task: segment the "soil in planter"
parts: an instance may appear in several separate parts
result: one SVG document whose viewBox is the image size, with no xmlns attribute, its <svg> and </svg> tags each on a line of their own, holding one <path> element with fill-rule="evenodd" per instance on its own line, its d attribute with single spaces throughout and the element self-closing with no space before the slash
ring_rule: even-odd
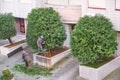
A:
<svg viewBox="0 0 120 80">
<path fill-rule="evenodd" d="M 5 47 L 10 48 L 23 43 L 25 42 L 25 40 L 21 40 L 21 41 L 10 44 L 5 46 Z"/>
<path fill-rule="evenodd" d="M 114 59 L 114 57 L 109 57 L 105 59 L 105 60 L 97 62 L 97 63 L 85 64 L 80 64 L 82 65 L 90 67 L 97 68 L 105 64 Z"/>
<path fill-rule="evenodd" d="M 48 51 L 43 53 L 39 53 L 38 55 L 45 56 L 45 57 L 49 57 L 49 58 L 54 56 L 69 49 L 69 48 L 65 46 L 61 46 L 61 47 L 54 48 L 49 51 L 51 52 Z"/>
</svg>

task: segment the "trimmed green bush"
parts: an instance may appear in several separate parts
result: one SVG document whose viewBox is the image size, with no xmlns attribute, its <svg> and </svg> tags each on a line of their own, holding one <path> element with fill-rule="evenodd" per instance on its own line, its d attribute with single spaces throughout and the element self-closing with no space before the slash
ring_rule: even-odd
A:
<svg viewBox="0 0 120 80">
<path fill-rule="evenodd" d="M 3 14 L 0 14 L 0 39 L 8 39 L 11 44 L 12 42 L 10 38 L 11 37 L 16 35 L 15 22 L 15 20 L 14 15 L 13 17 L 11 13 L 7 13 Z"/>
<path fill-rule="evenodd" d="M 11 80 L 13 77 L 14 76 L 8 68 L 6 68 L 2 70 L 2 77 L 1 75 L 0 80 Z"/>
<path fill-rule="evenodd" d="M 71 35 L 71 39 L 70 42 L 72 53 L 74 56 L 78 58 L 78 60 L 84 64 L 93 63 L 103 60 L 108 57 L 114 56 L 113 55 L 116 49 L 117 44 L 116 41 L 116 31 L 113 30 L 113 26 L 109 19 L 101 15 L 96 15 L 94 16 L 85 16 L 79 20 L 79 21 L 75 27 L 76 28 L 72 31 Z"/>
<path fill-rule="evenodd" d="M 27 34 L 27 41 L 28 45 L 34 49 L 37 49 L 37 43 L 36 43 L 39 36 L 43 35 L 45 39 L 45 43 L 44 48 L 47 49 L 51 49 L 62 45 L 65 39 L 66 39 L 65 28 L 60 19 L 60 17 L 58 13 L 54 10 L 51 8 L 36 8 L 38 9 L 33 9 L 30 14 L 29 13 L 27 20 L 28 18 Z"/>
</svg>

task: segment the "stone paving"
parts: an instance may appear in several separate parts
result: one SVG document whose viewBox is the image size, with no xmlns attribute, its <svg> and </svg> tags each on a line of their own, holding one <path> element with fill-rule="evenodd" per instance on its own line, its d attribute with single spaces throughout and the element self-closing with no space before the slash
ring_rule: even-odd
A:
<svg viewBox="0 0 120 80">
<path fill-rule="evenodd" d="M 108 75 L 104 80 L 120 80 L 120 68 L 117 69 Z"/>
<path fill-rule="evenodd" d="M 60 66 L 56 69 L 54 71 L 53 75 L 49 77 L 39 76 L 41 75 L 33 76 L 29 76 L 22 73 L 16 72 L 15 71 L 13 72 L 15 75 L 15 80 L 84 80 L 86 79 L 79 78 L 78 75 L 78 66 L 79 64 L 75 58 L 70 56 L 65 62 L 63 62 L 61 66 Z M 11 69 L 14 65 L 22 62 L 21 56 L 21 52 L 20 52 L 16 54 L 9 58 L 9 59 L 4 56 L 0 56 L 0 74 L 1 76 L 1 72 L 3 68 L 7 67 Z M 105 78 L 104 80 L 120 80 L 120 75 L 119 77 L 120 73 L 120 68 L 118 68 L 118 69 L 114 71 Z M 119 45 L 118 44 L 117 56 L 119 56 L 120 54 L 120 34 L 119 32 L 117 39 L 118 39 L 117 41 Z M 72 72 L 75 72 L 76 74 L 68 79 L 64 78 L 64 76 L 72 75 Z M 0 40 L 0 45 L 1 43 L 3 44 L 3 40 Z M 8 43 L 6 40 L 5 43 Z M 77 75 L 77 79 L 76 77 Z"/>
<path fill-rule="evenodd" d="M 15 80 L 76 80 L 76 76 L 78 76 L 78 67 L 79 63 L 77 61 L 74 57 L 70 55 L 70 56 L 66 58 L 65 62 L 64 62 L 54 70 L 52 76 L 48 77 L 38 75 L 36 76 L 29 76 L 23 73 L 17 72 L 12 70 L 12 71 L 15 75 Z M 8 67 L 10 69 L 15 65 L 23 62 L 21 57 L 21 55 L 22 57 L 21 52 L 18 53 L 9 58 L 5 58 L 4 56 L 4 61 L 3 59 L 0 63 L 0 75 L 3 74 L 1 73 L 2 69 Z M 67 79 L 66 76 L 69 76 Z M 74 73 L 76 74 L 73 74 Z"/>
<path fill-rule="evenodd" d="M 0 76 L 1 74 L 2 69 L 7 67 L 11 69 L 13 66 L 22 62 L 21 56 L 21 52 L 19 53 L 18 53 L 9 58 L 6 58 L 4 61 L 0 62 Z M 37 78 L 37 76 L 32 77 L 34 76 L 28 76 L 24 74 L 17 72 L 13 72 L 15 75 L 15 80 L 37 80 L 34 78 Z"/>
<path fill-rule="evenodd" d="M 39 76 L 41 75 L 33 76 L 29 76 L 25 74 L 21 73 L 20 72 L 12 71 L 15 75 L 15 80 L 75 80 L 76 78 L 77 75 L 78 77 L 78 67 L 79 63 L 78 62 L 73 56 L 69 56 L 66 60 L 67 61 L 65 61 L 53 71 L 53 75 L 49 77 Z M 22 55 L 20 51 L 19 53 L 17 53 L 11 57 L 9 58 L 8 58 L 4 56 L 0 56 L 0 75 L 2 74 L 1 72 L 3 68 L 7 67 L 11 69 L 14 65 L 21 63 L 22 63 L 22 59 L 21 57 Z M 13 42 L 17 41 L 16 40 L 16 39 L 23 38 L 25 37 L 21 35 L 17 36 L 12 38 Z M 9 43 L 8 40 L 0 40 L 0 45 L 8 44 Z M 65 77 L 68 76 L 67 78 Z"/>
</svg>

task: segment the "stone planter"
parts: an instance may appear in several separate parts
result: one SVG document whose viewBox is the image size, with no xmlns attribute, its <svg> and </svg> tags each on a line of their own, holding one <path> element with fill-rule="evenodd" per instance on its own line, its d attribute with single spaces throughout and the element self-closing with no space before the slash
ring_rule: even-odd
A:
<svg viewBox="0 0 120 80">
<path fill-rule="evenodd" d="M 13 78 L 15 77 L 8 79 L 10 80 L 16 80 Z M 5 80 L 7 79 L 2 79 Z"/>
<path fill-rule="evenodd" d="M 10 44 L 6 44 L 2 46 L 0 46 L 0 54 L 2 55 L 6 55 L 4 56 L 10 57 L 16 53 L 22 50 L 23 50 L 23 49 L 26 44 L 27 43 L 22 43 L 17 45 L 16 45 L 12 47 L 6 47 Z M 21 41 L 22 41 L 22 40 L 21 39 Z M 19 41 L 18 40 L 18 42 L 19 42 Z"/>
<path fill-rule="evenodd" d="M 120 59 L 120 55 L 119 57 L 117 57 L 104 65 L 98 68 L 93 68 L 85 66 L 81 66 L 80 64 L 79 69 L 79 76 L 86 79 L 91 80 L 102 80 L 109 74 L 113 71 L 120 67 L 120 61 L 119 63 Z"/>
<path fill-rule="evenodd" d="M 68 56 L 70 53 L 71 52 L 70 49 L 67 50 L 54 56 L 50 58 L 43 56 L 35 54 L 33 54 L 33 62 L 38 64 L 47 68 L 50 68 L 59 61 L 64 58 Z"/>
<path fill-rule="evenodd" d="M 14 77 L 10 80 L 15 80 Z"/>
</svg>

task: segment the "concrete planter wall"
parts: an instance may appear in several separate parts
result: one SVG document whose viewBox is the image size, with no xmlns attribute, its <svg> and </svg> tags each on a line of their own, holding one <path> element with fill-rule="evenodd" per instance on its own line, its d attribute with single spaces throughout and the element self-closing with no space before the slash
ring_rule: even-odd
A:
<svg viewBox="0 0 120 80">
<path fill-rule="evenodd" d="M 10 44 L 6 44 L 2 46 L 0 46 L 0 53 L 1 55 L 5 55 L 5 56 L 9 57 L 22 50 L 23 50 L 25 44 L 26 46 L 26 43 L 25 43 L 21 43 L 21 44 L 14 46 L 10 48 L 4 46 L 6 46 Z"/>
<path fill-rule="evenodd" d="M 54 56 L 50 58 L 39 55 L 35 54 L 33 56 L 33 62 L 45 67 L 50 68 L 56 63 L 62 59 L 66 57 L 70 54 L 70 49 L 67 50 Z"/>
<path fill-rule="evenodd" d="M 79 68 L 79 76 L 86 79 L 91 80 L 102 80 L 109 74 L 116 69 L 120 67 L 120 56 L 118 57 L 117 57 L 111 61 L 104 65 L 98 68 L 94 68 L 83 66 L 80 65 Z"/>
<path fill-rule="evenodd" d="M 14 77 L 11 79 L 8 80 L 15 80 Z M 7 79 L 2 79 L 5 80 Z"/>
<path fill-rule="evenodd" d="M 14 77 L 11 79 L 9 80 L 15 80 Z"/>
</svg>

